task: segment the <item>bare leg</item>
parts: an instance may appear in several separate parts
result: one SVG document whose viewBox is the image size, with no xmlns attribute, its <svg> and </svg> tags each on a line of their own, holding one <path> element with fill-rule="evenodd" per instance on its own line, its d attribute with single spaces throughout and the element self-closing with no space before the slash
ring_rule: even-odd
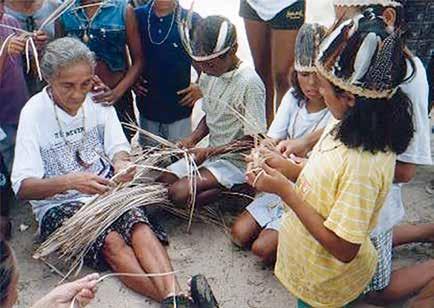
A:
<svg viewBox="0 0 434 308">
<path fill-rule="evenodd" d="M 290 87 L 289 78 L 290 71 L 294 62 L 295 52 L 295 42 L 298 30 L 277 30 L 273 29 L 271 33 L 272 71 L 273 80 L 276 92 L 276 107 L 278 107 L 283 97 Z"/>
<path fill-rule="evenodd" d="M 271 66 L 272 68 L 271 55 L 271 29 L 267 24 L 262 22 L 244 19 L 245 26 L 248 40 L 256 71 L 264 83 L 266 90 L 266 113 L 268 126 L 270 125 L 274 117 L 274 87 Z"/>
<path fill-rule="evenodd" d="M 196 206 L 199 207 L 206 205 L 215 201 L 216 201 L 222 192 L 223 191 L 219 188 L 215 188 L 207 190 L 206 190 L 199 193 L 196 198 Z"/>
<path fill-rule="evenodd" d="M 262 260 L 266 264 L 271 265 L 275 263 L 276 259 L 277 250 L 278 242 L 278 231 L 271 229 L 264 229 L 259 235 L 257 239 L 254 242 L 252 246 L 252 252 Z"/>
<path fill-rule="evenodd" d="M 427 285 L 430 281 L 434 279 L 434 260 L 430 260 L 422 263 L 396 270 L 392 272 L 391 280 L 387 288 L 386 288 L 380 292 L 375 292 L 369 293 L 365 299 L 368 303 L 376 305 L 387 305 L 403 299 L 405 299 L 415 294 Z"/>
<path fill-rule="evenodd" d="M 393 247 L 405 244 L 419 242 L 434 242 L 434 224 L 418 224 L 414 225 L 410 224 L 405 224 L 397 225 L 393 230 Z"/>
<path fill-rule="evenodd" d="M 171 173 L 167 172 L 163 172 L 156 180 L 158 182 L 168 184 L 172 184 L 178 180 L 180 179 L 175 175 Z"/>
<path fill-rule="evenodd" d="M 190 186 L 190 181 L 186 176 L 171 185 L 168 192 L 170 200 L 176 205 L 183 207 L 185 207 L 191 197 Z M 205 191 L 216 189 L 220 189 L 220 185 L 217 180 L 210 171 L 205 168 L 200 168 L 199 170 L 201 177 L 197 177 L 196 188 L 196 196 L 198 196 Z M 207 203 L 207 200 L 202 197 L 201 199 L 202 205 Z"/>
<path fill-rule="evenodd" d="M 132 248 L 127 245 L 119 233 L 115 232 L 112 232 L 107 235 L 105 242 L 103 253 L 106 261 L 114 272 L 145 274 L 136 257 Z M 122 276 L 118 278 L 129 288 L 140 294 L 151 298 L 159 302 L 163 299 L 162 298 L 159 291 L 148 277 L 128 277 Z"/>
<path fill-rule="evenodd" d="M 418 295 L 414 300 L 411 305 L 411 308 L 430 308 L 434 307 L 434 280 L 431 280 L 429 284 L 422 289 Z"/>
<path fill-rule="evenodd" d="M 136 224 L 134 228 L 131 239 L 132 245 L 135 255 L 141 266 L 147 273 L 163 273 L 172 272 L 173 268 L 170 262 L 169 257 L 165 249 L 148 226 L 144 224 Z M 178 293 L 180 288 L 176 280 L 175 275 L 167 275 L 169 276 L 155 277 L 151 278 L 159 293 L 160 298 L 163 299 L 173 292 Z"/>
<path fill-rule="evenodd" d="M 252 244 L 261 232 L 261 228 L 260 227 L 253 217 L 248 211 L 244 211 L 236 220 L 232 226 L 231 231 L 232 236 L 232 240 L 237 246 L 242 247 L 248 249 L 250 248 Z"/>
</svg>

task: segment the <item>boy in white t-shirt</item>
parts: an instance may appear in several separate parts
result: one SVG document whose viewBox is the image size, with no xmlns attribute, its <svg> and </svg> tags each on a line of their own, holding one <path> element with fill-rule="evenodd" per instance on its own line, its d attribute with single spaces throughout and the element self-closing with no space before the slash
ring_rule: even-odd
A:
<svg viewBox="0 0 434 308">
<path fill-rule="evenodd" d="M 281 140 L 299 138 L 306 134 L 325 127 L 329 120 L 331 115 L 326 107 L 323 99 L 318 91 L 317 84 L 316 70 L 314 64 L 317 48 L 326 31 L 324 27 L 314 24 L 305 24 L 300 29 L 296 40 L 295 69 L 292 75 L 293 88 L 286 93 L 279 108 L 275 118 L 268 131 L 267 136 L 273 139 L 276 144 Z M 237 219 L 232 227 L 232 236 L 234 243 L 242 247 L 251 248 L 253 253 L 258 256 L 266 263 L 271 263 L 275 261 L 280 218 L 283 213 L 283 206 L 280 197 L 274 194 L 264 193 L 255 199 Z"/>
</svg>

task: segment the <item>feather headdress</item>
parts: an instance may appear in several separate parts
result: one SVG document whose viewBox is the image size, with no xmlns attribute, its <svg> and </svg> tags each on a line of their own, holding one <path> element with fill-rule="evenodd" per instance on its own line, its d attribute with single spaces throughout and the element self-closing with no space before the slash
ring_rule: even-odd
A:
<svg viewBox="0 0 434 308">
<path fill-rule="evenodd" d="M 320 46 L 316 64 L 318 72 L 338 87 L 355 95 L 375 99 L 388 98 L 394 95 L 399 85 L 404 79 L 401 68 L 405 63 L 405 58 L 402 49 L 403 44 L 400 31 L 390 32 L 382 19 L 374 14 L 371 10 L 366 10 L 364 13 L 342 23 L 333 30 L 323 41 Z"/>
<path fill-rule="evenodd" d="M 317 54 L 319 46 L 326 33 L 326 28 L 318 24 L 313 24 L 305 23 L 300 29 L 297 36 L 295 46 L 295 60 L 294 67 L 296 71 L 301 72 L 315 72 L 315 61 Z"/>
</svg>

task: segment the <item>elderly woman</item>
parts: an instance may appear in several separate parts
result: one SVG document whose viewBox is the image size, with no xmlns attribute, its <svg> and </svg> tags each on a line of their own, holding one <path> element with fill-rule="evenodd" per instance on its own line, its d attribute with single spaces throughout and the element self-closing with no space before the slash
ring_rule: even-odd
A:
<svg viewBox="0 0 434 308">
<path fill-rule="evenodd" d="M 108 188 L 108 179 L 112 174 L 125 169 L 128 164 L 130 148 L 113 107 L 105 107 L 94 103 L 89 95 L 96 65 L 94 55 L 84 44 L 74 38 L 61 38 L 49 44 L 42 59 L 41 67 L 44 78 L 48 84 L 40 93 L 31 98 L 22 111 L 18 128 L 16 154 L 12 174 L 13 188 L 20 199 L 29 200 L 39 224 L 41 239 L 45 239 L 78 210 L 92 195 L 105 192 Z M 98 238 L 85 258 L 86 264 L 97 269 L 104 269 L 108 265 L 113 271 L 139 274 L 172 272 L 173 270 L 166 251 L 158 239 L 164 240 L 165 234 L 155 230 L 142 209 L 135 209 L 125 214 Z M 121 279 L 124 284 L 135 291 L 158 301 L 173 300 L 173 295 L 178 295 L 180 288 L 174 276 L 169 276 L 151 278 L 143 277 L 126 277 Z M 131 173 L 120 177 L 121 181 L 129 180 Z M 183 296 L 177 296 L 181 302 Z"/>
</svg>

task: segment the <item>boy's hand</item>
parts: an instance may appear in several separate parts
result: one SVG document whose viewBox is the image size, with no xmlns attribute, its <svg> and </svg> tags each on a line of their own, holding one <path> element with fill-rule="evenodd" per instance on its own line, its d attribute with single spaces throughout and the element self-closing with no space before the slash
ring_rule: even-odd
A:
<svg viewBox="0 0 434 308">
<path fill-rule="evenodd" d="M 190 152 L 193 156 L 195 161 L 198 166 L 202 165 L 206 159 L 210 156 L 210 152 L 211 153 L 209 148 L 194 148 L 196 149 L 192 149 Z"/>
<path fill-rule="evenodd" d="M 280 153 L 287 157 L 288 157 L 292 154 L 295 154 L 300 157 L 305 157 L 309 151 L 310 150 L 308 145 L 303 138 L 299 139 L 293 139 L 283 140 L 279 142 L 276 148 Z"/>
<path fill-rule="evenodd" d="M 177 146 L 180 148 L 184 149 L 188 149 L 193 148 L 196 144 L 191 138 L 187 137 L 177 142 Z"/>
<path fill-rule="evenodd" d="M 202 93 L 199 86 L 195 83 L 191 83 L 190 86 L 184 89 L 177 92 L 178 95 L 184 95 L 184 96 L 180 101 L 179 103 L 183 106 L 192 108 L 196 102 L 198 100 L 203 97 Z"/>
</svg>

